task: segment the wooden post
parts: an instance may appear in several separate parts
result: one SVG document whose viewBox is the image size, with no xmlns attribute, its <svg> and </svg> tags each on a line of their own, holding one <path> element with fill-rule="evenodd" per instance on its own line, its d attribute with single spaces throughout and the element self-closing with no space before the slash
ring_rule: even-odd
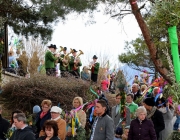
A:
<svg viewBox="0 0 180 140">
<path fill-rule="evenodd" d="M 9 67 L 9 63 L 8 54 L 8 28 L 7 23 L 5 23 L 4 28 L 4 55 L 2 57 L 2 64 L 3 68 L 5 68 Z"/>
</svg>

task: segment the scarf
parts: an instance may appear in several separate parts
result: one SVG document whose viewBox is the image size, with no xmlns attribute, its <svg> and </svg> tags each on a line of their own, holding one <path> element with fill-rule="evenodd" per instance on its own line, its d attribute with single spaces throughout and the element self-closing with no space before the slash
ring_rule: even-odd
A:
<svg viewBox="0 0 180 140">
<path fill-rule="evenodd" d="M 41 112 L 40 117 L 41 120 L 47 113 L 48 112 Z"/>
<path fill-rule="evenodd" d="M 147 118 L 150 119 L 151 119 L 151 118 L 154 114 L 157 108 L 155 106 L 150 110 L 152 111 L 148 111 L 147 114 Z"/>
<path fill-rule="evenodd" d="M 51 120 L 58 121 L 56 120 L 60 119 L 60 116 L 54 119 L 51 118 Z"/>
</svg>

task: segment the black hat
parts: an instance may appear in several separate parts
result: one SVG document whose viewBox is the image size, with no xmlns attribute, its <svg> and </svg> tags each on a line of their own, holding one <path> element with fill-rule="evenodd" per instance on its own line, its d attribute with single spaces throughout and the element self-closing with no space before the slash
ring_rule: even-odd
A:
<svg viewBox="0 0 180 140">
<path fill-rule="evenodd" d="M 57 49 L 56 45 L 53 45 L 55 50 L 56 49 Z"/>
<path fill-rule="evenodd" d="M 65 47 L 64 46 L 63 51 L 66 51 L 67 49 L 67 47 Z"/>
<path fill-rule="evenodd" d="M 145 99 L 144 98 L 144 103 L 149 106 L 155 106 L 155 104 L 154 97 L 149 97 Z"/>
<path fill-rule="evenodd" d="M 93 59 L 97 59 L 99 58 L 95 55 L 94 54 Z"/>
<path fill-rule="evenodd" d="M 123 133 L 123 129 L 119 127 L 117 127 L 115 133 L 118 135 L 122 135 Z"/>
<path fill-rule="evenodd" d="M 73 48 L 73 53 L 76 52 L 78 52 L 74 49 Z"/>
<path fill-rule="evenodd" d="M 48 46 L 48 48 L 52 48 L 57 49 L 56 45 L 50 44 L 52 45 Z"/>
</svg>

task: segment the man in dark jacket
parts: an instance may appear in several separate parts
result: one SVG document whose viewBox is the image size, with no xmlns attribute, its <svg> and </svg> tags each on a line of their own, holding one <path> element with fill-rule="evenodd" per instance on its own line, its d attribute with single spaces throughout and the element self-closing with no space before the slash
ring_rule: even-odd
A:
<svg viewBox="0 0 180 140">
<path fill-rule="evenodd" d="M 134 101 L 135 101 L 142 96 L 140 91 L 139 86 L 137 83 L 134 83 L 132 86 L 132 92 L 134 96 Z"/>
<path fill-rule="evenodd" d="M 2 111 L 2 107 L 0 105 L 0 140 L 6 140 L 5 135 L 7 133 L 9 126 L 10 128 L 10 123 L 6 120 L 4 118 L 3 119 L 1 115 Z"/>
<path fill-rule="evenodd" d="M 153 97 L 149 97 L 150 98 L 146 98 L 144 101 L 144 107 L 146 108 L 147 112 L 147 118 L 152 120 L 154 125 L 154 128 L 156 132 L 157 140 L 159 137 L 159 132 L 161 132 L 165 127 L 165 125 L 162 113 L 155 107 L 155 101 Z"/>
<path fill-rule="evenodd" d="M 9 139 L 12 140 L 35 140 L 35 136 L 32 131 L 31 127 L 27 126 L 26 122 L 26 118 L 24 113 L 18 113 L 17 115 L 13 117 L 14 123 L 17 129 L 18 130 L 15 130 L 11 138 Z"/>
<path fill-rule="evenodd" d="M 90 65 L 91 69 L 91 79 L 93 82 L 97 82 L 99 69 L 100 65 L 101 64 L 97 62 L 98 57 L 95 55 L 93 56 L 93 60 Z"/>
</svg>

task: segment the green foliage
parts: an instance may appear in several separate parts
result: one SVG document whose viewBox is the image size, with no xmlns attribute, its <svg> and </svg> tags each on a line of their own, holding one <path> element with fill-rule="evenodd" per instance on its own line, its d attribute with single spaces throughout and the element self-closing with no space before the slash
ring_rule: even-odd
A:
<svg viewBox="0 0 180 140">
<path fill-rule="evenodd" d="M 15 33 L 18 34 L 25 35 L 26 37 L 31 36 L 37 37 L 40 35 L 44 41 L 50 40 L 53 30 L 53 26 L 60 20 L 65 20 L 67 15 L 72 12 L 76 12 L 79 13 L 91 11 L 96 9 L 97 3 L 95 0 L 90 1 L 78 0 L 51 0 L 53 1 L 45 0 L 29 0 L 28 2 L 25 0 L 11 1 L 13 0 L 1 0 L 0 3 L 0 17 L 6 19 L 6 24 L 12 27 Z"/>
<path fill-rule="evenodd" d="M 166 139 L 169 140 L 180 140 L 180 132 L 176 131 L 175 131 Z"/>
<path fill-rule="evenodd" d="M 150 55 L 146 44 L 145 43 L 144 39 L 141 37 L 137 38 L 136 39 L 131 41 L 132 42 L 126 42 L 126 44 L 124 48 L 126 51 L 126 53 L 121 53 L 123 54 L 119 55 L 119 61 L 123 63 L 125 63 L 132 68 L 137 70 L 142 71 L 142 68 L 140 67 L 147 67 L 154 71 L 154 65 L 150 57 Z"/>
<path fill-rule="evenodd" d="M 2 55 L 4 51 L 4 42 L 2 41 L 0 41 L 0 54 Z"/>
<path fill-rule="evenodd" d="M 86 140 L 86 134 L 85 136 L 86 132 L 85 129 L 81 127 L 79 127 L 79 129 L 78 127 L 76 131 L 77 135 L 75 137 L 71 137 L 70 140 Z"/>
<path fill-rule="evenodd" d="M 163 23 L 169 26 L 177 26 L 179 24 L 180 16 L 180 10 L 179 12 L 180 4 L 180 0 L 165 0 L 161 1 L 159 0 L 155 0 L 155 4 L 153 10 L 153 12 L 157 15 L 158 15 L 160 21 L 165 22 Z"/>
<path fill-rule="evenodd" d="M 171 85 L 169 84 L 164 87 L 163 95 L 167 98 L 170 96 L 172 96 L 173 100 L 173 102 L 180 104 L 180 83 L 175 83 L 175 82 Z"/>
</svg>

